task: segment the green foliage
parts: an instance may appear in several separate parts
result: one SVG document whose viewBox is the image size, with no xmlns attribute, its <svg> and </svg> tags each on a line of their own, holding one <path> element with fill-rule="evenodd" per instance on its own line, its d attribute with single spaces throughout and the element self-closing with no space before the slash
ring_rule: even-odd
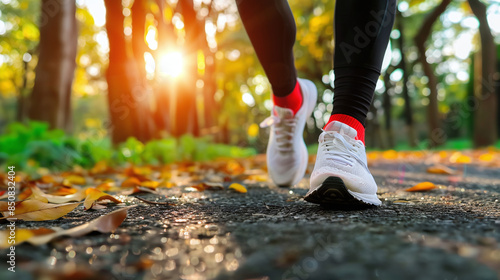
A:
<svg viewBox="0 0 500 280">
<path fill-rule="evenodd" d="M 250 148 L 243 148 L 212 143 L 206 138 L 197 138 L 187 135 L 179 139 L 171 138 L 156 140 L 144 144 L 132 137 L 114 149 L 108 139 L 87 139 L 83 140 L 66 135 L 60 130 L 49 130 L 47 123 L 31 122 L 29 124 L 13 123 L 7 128 L 7 132 L 0 136 L 0 165 L 14 165 L 23 170 L 29 172 L 39 167 L 44 167 L 57 170 L 67 170 L 76 165 L 88 168 L 93 166 L 97 161 L 106 160 L 117 165 L 128 163 L 139 165 L 146 164 L 160 164 L 186 160 L 205 161 L 223 157 L 247 157 L 255 154 L 255 150 Z"/>
</svg>

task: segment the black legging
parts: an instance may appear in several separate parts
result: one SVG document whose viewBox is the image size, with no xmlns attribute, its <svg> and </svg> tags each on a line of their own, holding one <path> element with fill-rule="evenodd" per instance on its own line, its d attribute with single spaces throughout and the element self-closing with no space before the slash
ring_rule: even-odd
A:
<svg viewBox="0 0 500 280">
<path fill-rule="evenodd" d="M 364 125 L 371 103 L 395 16 L 396 0 L 337 0 L 335 11 L 335 45 L 334 64 L 335 82 L 333 108 L 332 114 L 344 114 L 355 118 Z M 296 36 L 296 27 L 292 12 L 286 0 L 236 0 L 241 18 L 259 59 L 273 88 L 273 94 L 277 96 L 285 96 L 292 92 L 296 84 L 297 75 L 294 63 L 293 48 Z"/>
</svg>

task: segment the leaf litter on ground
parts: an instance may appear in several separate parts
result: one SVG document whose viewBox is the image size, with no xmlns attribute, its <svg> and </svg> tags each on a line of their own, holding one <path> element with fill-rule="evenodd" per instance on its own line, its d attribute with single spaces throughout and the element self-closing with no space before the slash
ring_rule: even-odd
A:
<svg viewBox="0 0 500 280">
<path fill-rule="evenodd" d="M 37 246 L 45 244 L 59 237 L 65 236 L 76 237 L 85 235 L 95 231 L 103 233 L 107 233 L 115 231 L 120 226 L 127 216 L 128 209 L 135 207 L 135 205 L 124 207 L 99 217 L 91 221 L 69 229 L 49 229 L 45 228 L 35 229 L 20 229 L 16 230 L 16 240 L 15 245 L 18 245 L 24 242 Z M 0 231 L 0 248 L 6 248 L 12 245 L 7 242 L 10 231 L 6 230 L 7 231 Z"/>
</svg>

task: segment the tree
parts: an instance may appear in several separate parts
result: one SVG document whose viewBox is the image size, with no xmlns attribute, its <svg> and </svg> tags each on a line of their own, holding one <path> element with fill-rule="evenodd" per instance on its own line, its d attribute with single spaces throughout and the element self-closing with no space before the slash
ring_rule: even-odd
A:
<svg viewBox="0 0 500 280">
<path fill-rule="evenodd" d="M 477 18 L 480 24 L 479 29 L 481 40 L 481 82 L 478 88 L 474 89 L 475 104 L 474 123 L 474 129 L 473 142 L 476 147 L 492 145 L 496 142 L 498 136 L 497 127 L 497 120 L 498 104 L 496 88 L 498 79 L 496 66 L 497 58 L 496 46 L 487 20 L 486 11 L 486 5 L 478 0 L 468 0 L 469 4 L 474 14 Z"/>
<path fill-rule="evenodd" d="M 106 10 L 106 28 L 108 33 L 109 45 L 109 66 L 106 74 L 106 78 L 108 83 L 108 100 L 109 104 L 111 121 L 112 123 L 110 127 L 113 143 L 117 143 L 122 142 L 133 136 L 142 141 L 147 141 L 150 137 L 150 115 L 147 109 L 149 97 L 140 80 L 140 73 L 135 60 L 128 50 L 123 25 L 124 19 L 123 12 L 123 7 L 121 1 L 111 0 L 105 0 Z"/>
<path fill-rule="evenodd" d="M 428 121 L 429 137 L 430 142 L 429 143 L 431 147 L 437 146 L 443 144 L 443 138 L 440 133 L 441 129 L 440 124 L 440 120 L 438 108 L 438 103 L 437 80 L 432 67 L 428 61 L 425 52 L 426 52 L 426 48 L 425 44 L 428 38 L 431 33 L 433 24 L 446 9 L 449 4 L 450 4 L 451 0 L 444 0 L 427 15 L 417 34 L 414 39 L 416 45 L 418 49 L 419 56 L 419 60 L 422 65 L 425 76 L 428 78 L 428 87 L 430 91 L 427 117 Z"/>
<path fill-rule="evenodd" d="M 406 127 L 408 134 L 408 140 L 410 147 L 417 147 L 417 138 L 414 125 L 413 114 L 413 109 L 411 103 L 411 99 L 409 95 L 408 89 L 408 85 L 409 77 L 407 66 L 407 59 L 404 51 L 405 45 L 405 39 L 403 34 L 405 33 L 405 28 L 404 19 L 401 13 L 397 10 L 397 27 L 400 32 L 400 35 L 398 40 L 399 44 L 399 48 L 401 55 L 401 59 L 399 67 L 403 72 L 402 83 L 402 93 L 404 101 L 404 116 Z"/>
<path fill-rule="evenodd" d="M 71 95 L 74 72 L 76 65 L 77 36 L 78 36 L 75 14 L 76 10 L 76 6 L 75 1 L 60 1 L 42 0 L 42 15 L 40 25 L 39 60 L 36 69 L 36 76 L 34 88 L 29 100 L 30 105 L 28 115 L 31 120 L 35 120 L 48 122 L 51 128 L 57 128 L 69 130 L 71 123 Z"/>
</svg>

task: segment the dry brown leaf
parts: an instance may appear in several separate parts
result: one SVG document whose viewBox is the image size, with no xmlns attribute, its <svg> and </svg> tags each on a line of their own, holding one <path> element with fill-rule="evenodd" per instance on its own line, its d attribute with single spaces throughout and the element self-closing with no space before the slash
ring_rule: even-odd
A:
<svg viewBox="0 0 500 280">
<path fill-rule="evenodd" d="M 113 170 L 114 169 L 110 168 L 105 160 L 103 160 L 96 163 L 93 168 L 90 169 L 90 173 L 93 174 L 102 174 L 112 172 Z"/>
<path fill-rule="evenodd" d="M 428 191 L 437 188 L 437 187 L 434 183 L 428 182 L 421 182 L 414 186 L 405 190 L 408 192 L 419 192 Z"/>
<path fill-rule="evenodd" d="M 159 193 L 153 189 L 145 187 L 142 187 L 136 186 L 132 191 L 130 194 L 145 193 L 151 193 L 156 194 L 158 195 Z"/>
<path fill-rule="evenodd" d="M 18 199 L 22 201 L 23 200 L 25 200 L 32 195 L 32 186 L 28 186 L 30 187 L 26 187 L 18 196 Z"/>
<path fill-rule="evenodd" d="M 15 209 L 14 214 L 16 215 L 10 216 L 11 212 L 8 208 L 8 202 L 0 202 L 0 210 L 4 217 L 0 219 L 11 218 L 16 218 L 20 220 L 29 221 L 39 221 L 52 220 L 57 219 L 65 215 L 70 212 L 77 207 L 81 203 L 56 204 L 52 204 L 43 202 L 39 200 L 26 200 L 20 201 L 15 203 Z"/>
<path fill-rule="evenodd" d="M 40 179 L 41 182 L 45 184 L 54 183 L 56 182 L 55 178 L 53 176 L 49 175 L 43 175 Z"/>
<path fill-rule="evenodd" d="M 54 191 L 53 191 L 49 194 L 53 195 L 58 196 L 64 196 L 73 194 L 77 193 L 80 189 L 81 188 L 75 188 L 71 186 L 72 187 L 65 186 L 63 185 L 59 187 Z"/>
<path fill-rule="evenodd" d="M 94 188 L 90 188 L 85 191 L 87 195 L 84 202 L 84 206 L 85 210 L 87 210 L 91 209 L 95 202 L 107 199 L 112 201 L 116 203 L 121 203 L 121 201 L 108 194 Z"/>
<path fill-rule="evenodd" d="M 134 177 L 129 177 L 131 178 L 127 178 L 126 180 L 122 182 L 121 187 L 124 188 L 131 188 L 142 185 L 141 184 L 141 182 L 138 178 Z"/>
<path fill-rule="evenodd" d="M 23 242 L 26 242 L 36 246 L 42 245 L 47 243 L 53 240 L 58 237 L 64 236 L 68 236 L 75 237 L 82 236 L 95 231 L 99 232 L 104 233 L 112 232 L 118 228 L 127 216 L 127 212 L 130 208 L 136 206 L 130 206 L 119 209 L 107 214 L 100 217 L 92 221 L 70 229 L 64 230 L 59 230 L 51 233 L 40 235 L 35 235 L 28 238 L 18 243 L 17 241 L 15 245 L 18 245 Z M 9 233 L 7 231 L 3 231 L 0 235 L 1 236 Z"/>
<path fill-rule="evenodd" d="M 428 168 L 427 171 L 428 173 L 437 174 L 453 175 L 457 173 L 457 171 L 450 168 L 446 166 L 440 165 L 436 165 Z"/>
<path fill-rule="evenodd" d="M 195 189 L 200 192 L 204 191 L 206 189 L 205 187 L 206 185 L 202 183 L 201 183 L 199 184 L 198 184 L 190 186 L 191 187 Z"/>
<path fill-rule="evenodd" d="M 62 196 L 53 195 L 44 193 L 44 192 L 37 187 L 33 187 L 32 190 L 32 195 L 27 199 L 35 199 L 47 202 L 58 204 L 66 203 L 71 202 L 78 202 L 82 200 L 86 197 L 86 192 L 85 194 L 86 189 L 83 189 L 73 194 Z"/>
</svg>

